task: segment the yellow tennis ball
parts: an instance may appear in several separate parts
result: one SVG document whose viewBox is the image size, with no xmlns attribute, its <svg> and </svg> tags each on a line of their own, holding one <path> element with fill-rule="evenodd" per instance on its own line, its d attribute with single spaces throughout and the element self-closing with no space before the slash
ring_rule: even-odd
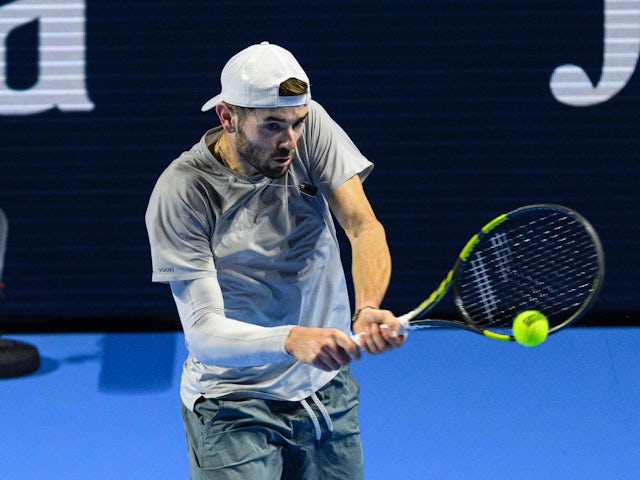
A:
<svg viewBox="0 0 640 480">
<path fill-rule="evenodd" d="M 528 347 L 535 346 L 543 342 L 547 337 L 549 329 L 549 324 L 548 320 L 540 311 L 534 310 L 526 310 L 516 315 L 513 324 L 513 335 L 517 342 Z"/>
</svg>

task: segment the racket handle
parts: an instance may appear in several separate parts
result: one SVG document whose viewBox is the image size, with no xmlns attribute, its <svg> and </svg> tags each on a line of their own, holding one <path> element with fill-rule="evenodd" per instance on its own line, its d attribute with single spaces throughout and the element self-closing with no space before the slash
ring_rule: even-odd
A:
<svg viewBox="0 0 640 480">
<path fill-rule="evenodd" d="M 396 318 L 401 322 L 401 326 L 398 332 L 399 335 L 405 334 L 409 332 L 409 320 L 414 317 L 410 314 L 412 313 L 408 313 Z M 361 338 L 361 333 L 357 334 L 351 335 L 351 340 L 355 343 L 360 347 L 362 347 Z M 389 328 L 387 324 L 381 324 L 379 328 L 383 329 Z"/>
</svg>

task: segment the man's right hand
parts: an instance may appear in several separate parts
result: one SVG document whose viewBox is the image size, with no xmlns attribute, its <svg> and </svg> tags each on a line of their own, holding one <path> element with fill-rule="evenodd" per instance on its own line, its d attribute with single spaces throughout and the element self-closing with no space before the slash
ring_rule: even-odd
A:
<svg viewBox="0 0 640 480">
<path fill-rule="evenodd" d="M 360 359 L 361 354 L 358 346 L 352 341 L 350 337 L 340 330 L 331 328 L 319 328 L 294 326 L 291 331 L 285 343 L 286 351 L 300 361 L 312 365 L 325 371 L 332 371 L 337 370 L 355 360 Z"/>
</svg>

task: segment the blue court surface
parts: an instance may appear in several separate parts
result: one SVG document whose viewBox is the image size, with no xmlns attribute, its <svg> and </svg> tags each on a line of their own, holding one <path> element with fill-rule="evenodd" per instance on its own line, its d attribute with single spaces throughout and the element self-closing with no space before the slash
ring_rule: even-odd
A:
<svg viewBox="0 0 640 480">
<path fill-rule="evenodd" d="M 463 331 L 443 330 L 413 333 L 403 349 L 356 363 L 353 368 L 361 387 L 361 422 L 368 480 L 479 479 L 640 479 L 640 328 L 573 328 L 552 337 L 539 347 L 529 348 L 492 341 Z M 180 367 L 186 353 L 180 332 L 162 333 L 56 334 L 9 335 L 37 346 L 43 359 L 41 370 L 31 376 L 0 381 L 0 479 L 102 479 L 188 479 L 188 472 L 178 397 Z"/>
</svg>

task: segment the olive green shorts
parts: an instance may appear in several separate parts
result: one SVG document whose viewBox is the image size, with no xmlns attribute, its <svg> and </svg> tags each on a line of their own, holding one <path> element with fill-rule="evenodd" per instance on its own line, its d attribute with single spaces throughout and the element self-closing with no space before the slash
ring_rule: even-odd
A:
<svg viewBox="0 0 640 480">
<path fill-rule="evenodd" d="M 182 405 L 191 472 L 191 480 L 217 479 L 258 480 L 300 479 L 311 480 L 363 480 L 363 458 L 358 419 L 359 389 L 348 368 L 344 368 L 331 382 L 307 399 L 297 402 L 257 399 L 232 400 L 198 399 L 193 412 Z"/>
</svg>

